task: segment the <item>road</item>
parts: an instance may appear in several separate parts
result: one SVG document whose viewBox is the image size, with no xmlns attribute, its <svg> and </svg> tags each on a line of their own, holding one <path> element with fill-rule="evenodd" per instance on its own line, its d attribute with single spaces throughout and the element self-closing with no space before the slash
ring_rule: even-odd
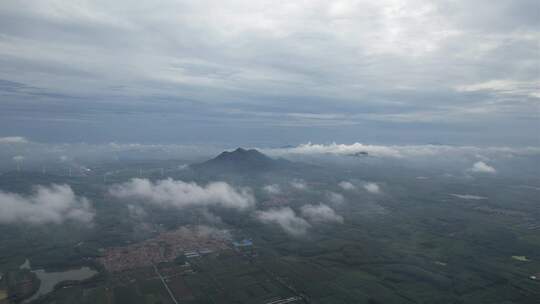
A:
<svg viewBox="0 0 540 304">
<path fill-rule="evenodd" d="M 168 293 L 169 293 L 170 297 L 175 304 L 179 304 L 177 300 L 175 299 L 174 295 L 170 289 L 169 288 L 164 278 L 159 272 L 156 266 L 153 263 L 152 267 L 153 266 L 155 272 L 159 277 Z"/>
</svg>

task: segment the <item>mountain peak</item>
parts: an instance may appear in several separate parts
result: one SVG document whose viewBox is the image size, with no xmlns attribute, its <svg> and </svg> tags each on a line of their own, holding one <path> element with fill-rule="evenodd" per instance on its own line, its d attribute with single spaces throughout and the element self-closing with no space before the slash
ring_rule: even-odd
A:
<svg viewBox="0 0 540 304">
<path fill-rule="evenodd" d="M 226 160 L 238 162 L 239 161 L 252 161 L 256 160 L 261 161 L 271 161 L 272 159 L 257 150 L 253 149 L 245 149 L 240 147 L 235 150 L 231 152 L 227 151 L 223 152 L 212 160 Z"/>
<path fill-rule="evenodd" d="M 214 158 L 200 164 L 199 163 L 199 168 L 208 169 L 229 170 L 236 171 L 255 171 L 273 169 L 279 167 L 282 163 L 282 161 L 273 159 L 255 149 L 245 149 L 240 147 L 232 151 L 224 151 Z"/>
</svg>

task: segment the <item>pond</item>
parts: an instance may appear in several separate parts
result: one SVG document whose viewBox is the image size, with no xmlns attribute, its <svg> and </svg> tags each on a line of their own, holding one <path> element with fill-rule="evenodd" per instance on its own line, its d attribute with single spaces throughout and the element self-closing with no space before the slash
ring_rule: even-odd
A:
<svg viewBox="0 0 540 304">
<path fill-rule="evenodd" d="M 88 267 L 82 267 L 80 268 L 57 272 L 48 272 L 42 269 L 32 270 L 31 271 L 36 274 L 37 277 L 40 281 L 40 286 L 37 292 L 24 302 L 27 303 L 41 296 L 53 291 L 55 285 L 63 281 L 78 281 L 87 279 L 97 274 L 98 272 Z M 26 260 L 24 264 L 25 268 L 31 268 L 28 260 Z"/>
</svg>

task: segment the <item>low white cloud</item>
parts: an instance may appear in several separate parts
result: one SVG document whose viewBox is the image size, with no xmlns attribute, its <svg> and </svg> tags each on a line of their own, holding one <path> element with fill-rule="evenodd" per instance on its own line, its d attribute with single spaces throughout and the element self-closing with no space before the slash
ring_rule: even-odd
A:
<svg viewBox="0 0 540 304">
<path fill-rule="evenodd" d="M 482 161 L 480 161 L 473 164 L 472 168 L 470 168 L 471 173 L 472 172 L 479 173 L 487 173 L 492 174 L 496 173 L 496 169 Z"/>
<path fill-rule="evenodd" d="M 0 191 L 0 224 L 20 223 L 41 224 L 46 224 L 51 223 L 56 224 L 60 224 L 66 221 L 74 221 L 86 224 L 91 224 L 95 214 L 88 199 L 84 197 L 76 196 L 69 185 L 60 185 L 54 184 L 50 186 L 36 186 L 33 193 L 29 195 L 22 195 L 14 193 Z"/>
<path fill-rule="evenodd" d="M 11 136 L 7 137 L 0 137 L 0 144 L 21 144 L 28 143 L 28 141 L 26 138 L 18 136 Z"/>
<path fill-rule="evenodd" d="M 263 187 L 263 190 L 269 194 L 274 195 L 280 194 L 282 192 L 280 186 L 276 184 L 271 184 Z"/>
<path fill-rule="evenodd" d="M 381 192 L 380 187 L 375 183 L 371 182 L 368 182 L 363 185 L 363 186 L 365 190 L 371 193 L 376 194 L 380 194 Z"/>
<path fill-rule="evenodd" d="M 285 207 L 277 209 L 271 209 L 264 211 L 258 211 L 254 214 L 258 220 L 266 224 L 274 224 L 278 225 L 287 233 L 294 236 L 299 236 L 304 235 L 311 226 L 307 221 L 297 216 L 295 212 L 289 207 Z"/>
<path fill-rule="evenodd" d="M 350 182 L 348 181 L 342 181 L 338 184 L 342 189 L 351 191 L 353 190 L 356 190 L 356 186 Z"/>
<path fill-rule="evenodd" d="M 345 202 L 345 199 L 343 195 L 339 193 L 329 191 L 328 193 L 327 191 L 327 198 L 331 203 L 336 204 L 341 204 Z"/>
<path fill-rule="evenodd" d="M 343 223 L 343 217 L 335 213 L 335 211 L 330 207 L 324 204 L 314 205 L 308 204 L 301 207 L 301 212 L 302 216 L 306 218 L 312 222 L 330 222 Z"/>
<path fill-rule="evenodd" d="M 121 184 L 114 185 L 110 188 L 109 193 L 117 198 L 139 200 L 147 203 L 159 205 L 163 207 L 167 207 L 182 208 L 192 206 L 208 206 L 213 205 L 237 209 L 245 209 L 255 204 L 255 199 L 249 188 L 235 188 L 224 182 L 214 182 L 201 186 L 193 182 L 189 183 L 171 179 L 160 180 L 153 182 L 147 179 L 135 178 L 128 182 Z"/>
<path fill-rule="evenodd" d="M 291 180 L 290 184 L 292 187 L 298 190 L 305 190 L 307 189 L 307 185 L 305 181 L 300 179 L 296 179 L 292 181 Z"/>
</svg>

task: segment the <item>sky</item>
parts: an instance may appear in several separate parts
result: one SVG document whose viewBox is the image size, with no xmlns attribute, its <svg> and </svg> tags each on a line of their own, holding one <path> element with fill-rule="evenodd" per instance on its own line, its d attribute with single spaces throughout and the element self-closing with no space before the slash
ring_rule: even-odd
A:
<svg viewBox="0 0 540 304">
<path fill-rule="evenodd" d="M 0 4 L 0 137 L 22 137 L 35 142 L 58 143 L 134 143 L 219 144 L 273 146 L 294 145 L 302 143 L 353 143 L 420 144 L 433 143 L 486 146 L 540 146 L 540 2 L 535 0 L 373 1 L 174 1 L 170 0 L 150 1 L 2 0 Z"/>
</svg>

